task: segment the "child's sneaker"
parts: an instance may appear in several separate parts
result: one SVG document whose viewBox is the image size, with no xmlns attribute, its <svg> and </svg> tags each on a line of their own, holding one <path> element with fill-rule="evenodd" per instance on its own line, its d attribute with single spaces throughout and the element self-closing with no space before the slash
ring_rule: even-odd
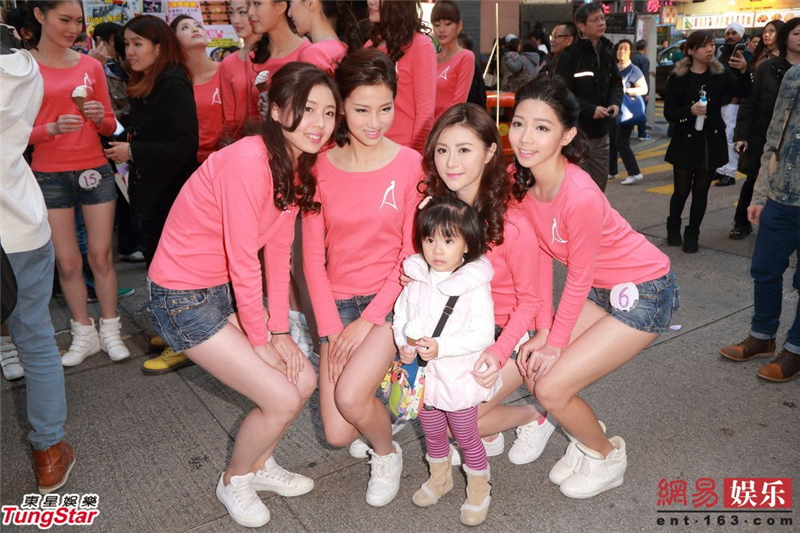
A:
<svg viewBox="0 0 800 533">
<path fill-rule="evenodd" d="M 252 483 L 253 488 L 257 491 L 267 491 L 274 492 L 281 496 L 287 497 L 298 496 L 310 492 L 314 487 L 314 482 L 311 478 L 298 474 L 289 472 L 277 464 L 272 456 L 264 463 L 264 468 L 255 473 Z"/>
<path fill-rule="evenodd" d="M 550 416 L 546 416 L 543 421 L 539 419 L 533 421 L 516 429 L 517 438 L 509 451 L 508 456 L 511 463 L 518 465 L 523 465 L 534 461 L 541 455 L 547 442 L 554 431 L 555 427 Z"/>
<path fill-rule="evenodd" d="M 570 434 L 565 429 L 565 433 L 569 439 L 570 443 L 564 456 L 554 465 L 549 474 L 550 481 L 557 485 L 561 485 L 564 481 L 574 473 L 575 468 L 583 454 L 577 447 L 578 441 Z M 606 429 L 606 425 L 601 421 L 597 421 L 605 434 Z"/>
<path fill-rule="evenodd" d="M 366 495 L 366 502 L 370 505 L 376 507 L 384 506 L 391 502 L 396 496 L 399 490 L 401 473 L 402 473 L 402 450 L 396 442 L 392 442 L 395 452 L 384 456 L 375 455 L 374 451 L 370 450 L 372 457 L 369 462 L 371 466 L 371 472 Z"/>
<path fill-rule="evenodd" d="M 583 499 L 590 498 L 610 489 L 617 487 L 623 484 L 627 463 L 625 443 L 621 437 L 616 436 L 609 439 L 615 449 L 606 457 L 580 443 L 576 445 L 582 455 L 574 473 L 561 483 L 560 490 L 565 496 L 577 499 Z"/>
<path fill-rule="evenodd" d="M 225 507 L 233 520 L 240 525 L 253 528 L 262 526 L 270 521 L 270 513 L 251 485 L 254 476 L 253 472 L 240 476 L 232 476 L 229 486 L 223 485 L 223 475 L 221 475 L 216 489 L 216 496 Z"/>
</svg>

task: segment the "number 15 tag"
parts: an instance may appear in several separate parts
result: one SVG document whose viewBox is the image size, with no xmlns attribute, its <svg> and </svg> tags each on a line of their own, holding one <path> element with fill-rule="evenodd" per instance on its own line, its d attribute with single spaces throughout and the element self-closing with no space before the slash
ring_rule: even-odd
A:
<svg viewBox="0 0 800 533">
<path fill-rule="evenodd" d="M 635 284 L 631 282 L 626 282 L 614 286 L 611 291 L 610 298 L 610 302 L 613 308 L 622 311 L 629 311 L 637 305 L 639 298 L 639 291 Z"/>
</svg>

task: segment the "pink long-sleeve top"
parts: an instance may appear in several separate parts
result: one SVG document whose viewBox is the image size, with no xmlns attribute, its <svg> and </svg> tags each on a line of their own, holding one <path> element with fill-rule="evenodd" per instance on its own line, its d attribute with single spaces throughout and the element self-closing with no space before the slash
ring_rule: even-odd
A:
<svg viewBox="0 0 800 533">
<path fill-rule="evenodd" d="M 203 84 L 193 86 L 199 130 L 199 142 L 197 158 L 200 163 L 206 160 L 211 153 L 216 149 L 224 130 L 223 122 L 224 122 L 221 96 L 220 77 L 220 68 L 218 67 L 216 72 L 210 80 Z"/>
<path fill-rule="evenodd" d="M 542 304 L 536 270 L 525 265 L 539 265 L 540 254 L 535 233 L 520 204 L 513 202 L 506 214 L 504 233 L 504 241 L 501 245 L 492 247 L 486 256 L 490 261 L 495 273 L 491 285 L 491 290 L 494 306 L 495 324 L 503 328 L 503 332 L 488 350 L 498 358 L 501 365 L 505 365 L 517 343 L 529 329 L 548 329 L 552 321 L 552 309 L 545 309 Z"/>
<path fill-rule="evenodd" d="M 203 289 L 232 282 L 240 322 L 251 344 L 255 346 L 264 345 L 268 339 L 268 331 L 288 331 L 290 247 L 293 241 L 297 207 L 281 211 L 273 203 L 273 186 L 267 150 L 260 136 L 251 135 L 211 155 L 184 185 L 168 216 L 156 254 L 149 270 L 149 276 L 157 285 L 176 290 Z M 262 270 L 258 255 L 260 248 L 264 248 L 269 317 L 266 321 L 263 309 Z"/>
<path fill-rule="evenodd" d="M 250 52 L 248 56 L 249 64 L 247 71 L 247 85 L 249 88 L 249 117 L 259 117 L 258 102 L 260 94 L 258 89 L 255 85 L 255 80 L 258 74 L 265 71 L 269 72 L 268 84 L 271 83 L 272 78 L 279 69 L 287 64 L 298 60 L 303 50 L 311 46 L 311 44 L 308 40 L 304 40 L 300 45 L 287 55 L 279 58 L 269 58 L 265 63 L 253 63 L 254 52 Z"/>
<path fill-rule="evenodd" d="M 429 37 L 419 32 L 414 35 L 410 44 L 396 65 L 398 84 L 395 106 L 394 121 L 386 136 L 396 142 L 422 153 L 428 135 L 433 128 L 436 93 L 436 77 L 437 69 L 435 51 Z M 365 48 L 373 47 L 371 39 L 365 44 Z M 384 52 L 388 51 L 383 44 L 377 48 Z"/>
<path fill-rule="evenodd" d="M 34 146 L 31 169 L 40 172 L 60 172 L 82 170 L 99 167 L 108 163 L 103 153 L 100 135 L 109 136 L 116 130 L 116 124 L 103 65 L 89 56 L 83 55 L 75 66 L 68 68 L 53 68 L 39 64 L 40 71 L 44 82 L 44 95 L 41 107 L 34 123 L 29 142 Z M 73 89 L 81 85 L 87 85 L 92 91 L 85 101 L 97 100 L 103 104 L 105 112 L 104 117 L 99 127 L 91 120 L 86 120 L 80 131 L 50 136 L 47 132 L 47 124 L 56 122 L 60 115 L 81 115 L 71 97 Z"/>
<path fill-rule="evenodd" d="M 541 202 L 526 194 L 522 204 L 535 229 L 541 247 L 539 276 L 552 284 L 552 257 L 569 267 L 566 282 L 547 342 L 552 346 L 562 348 L 568 344 L 573 329 L 592 287 L 610 289 L 619 284 L 629 282 L 636 284 L 656 279 L 670 273 L 670 259 L 641 234 L 632 229 L 628 222 L 610 206 L 608 200 L 585 171 L 566 161 L 565 177 L 555 198 L 549 202 Z M 552 305 L 552 290 L 544 294 L 546 308 Z"/>
<path fill-rule="evenodd" d="M 249 55 L 243 62 L 235 52 L 226 57 L 219 66 L 220 85 L 222 101 L 224 132 L 234 138 L 238 138 L 245 127 L 246 122 L 251 113 L 249 108 L 250 104 L 250 92 L 252 83 L 248 86 L 248 71 L 252 68 Z"/>
<path fill-rule="evenodd" d="M 435 105 L 434 118 L 437 119 L 442 113 L 455 104 L 468 102 L 467 101 L 475 70 L 475 55 L 469 50 L 465 49 L 442 63 L 437 63 L 437 69 L 438 75 L 437 79 Z"/>
<path fill-rule="evenodd" d="M 299 61 L 307 62 L 317 66 L 332 76 L 341 61 L 346 54 L 348 49 L 346 44 L 336 39 L 325 39 L 302 49 L 299 55 Z"/>
<path fill-rule="evenodd" d="M 304 269 L 320 336 L 339 333 L 343 328 L 334 300 L 377 294 L 360 316 L 375 325 L 383 324 L 402 289 L 399 278 L 402 261 L 413 252 L 412 234 L 416 208 L 420 199 L 416 187 L 422 177 L 421 156 L 410 148 L 402 147 L 391 162 L 381 169 L 365 172 L 346 172 L 334 166 L 326 154 L 320 155 L 315 168 L 318 181 L 316 198 L 323 206 L 318 214 L 304 215 L 302 222 Z"/>
</svg>

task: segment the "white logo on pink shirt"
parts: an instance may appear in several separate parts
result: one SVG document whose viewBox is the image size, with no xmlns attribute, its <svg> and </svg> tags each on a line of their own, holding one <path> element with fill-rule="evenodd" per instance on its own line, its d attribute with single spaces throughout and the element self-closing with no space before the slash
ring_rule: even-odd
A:
<svg viewBox="0 0 800 533">
<path fill-rule="evenodd" d="M 552 236 L 551 244 L 556 242 L 564 244 L 568 242 L 568 241 L 560 237 L 558 230 L 557 221 L 554 216 L 551 234 Z"/>
<path fill-rule="evenodd" d="M 395 190 L 396 184 L 393 179 L 390 184 L 384 193 L 381 205 L 379 208 L 379 211 L 385 205 L 391 206 L 396 210 L 398 210 L 396 203 L 395 194 Z"/>
<path fill-rule="evenodd" d="M 84 78 L 83 85 L 87 86 L 88 88 L 93 89 L 93 86 L 91 81 L 88 75 L 88 73 L 85 73 Z"/>
<path fill-rule="evenodd" d="M 447 74 L 450 69 L 450 66 L 448 66 L 440 73 L 439 77 L 445 80 L 447 80 Z"/>
<path fill-rule="evenodd" d="M 213 105 L 215 104 L 222 105 L 220 95 L 220 89 L 216 88 L 212 96 L 212 100 L 211 104 Z"/>
</svg>

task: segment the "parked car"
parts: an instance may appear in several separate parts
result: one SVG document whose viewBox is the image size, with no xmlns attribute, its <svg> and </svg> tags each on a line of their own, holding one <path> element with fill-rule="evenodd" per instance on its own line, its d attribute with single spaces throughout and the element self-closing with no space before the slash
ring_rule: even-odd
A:
<svg viewBox="0 0 800 533">
<path fill-rule="evenodd" d="M 659 97 L 663 99 L 665 94 L 667 78 L 672 71 L 676 62 L 685 56 L 680 50 L 680 48 L 686 40 L 684 38 L 661 52 L 657 55 L 656 76 L 656 92 Z M 725 42 L 724 38 L 716 38 L 715 43 L 717 51 Z"/>
</svg>

